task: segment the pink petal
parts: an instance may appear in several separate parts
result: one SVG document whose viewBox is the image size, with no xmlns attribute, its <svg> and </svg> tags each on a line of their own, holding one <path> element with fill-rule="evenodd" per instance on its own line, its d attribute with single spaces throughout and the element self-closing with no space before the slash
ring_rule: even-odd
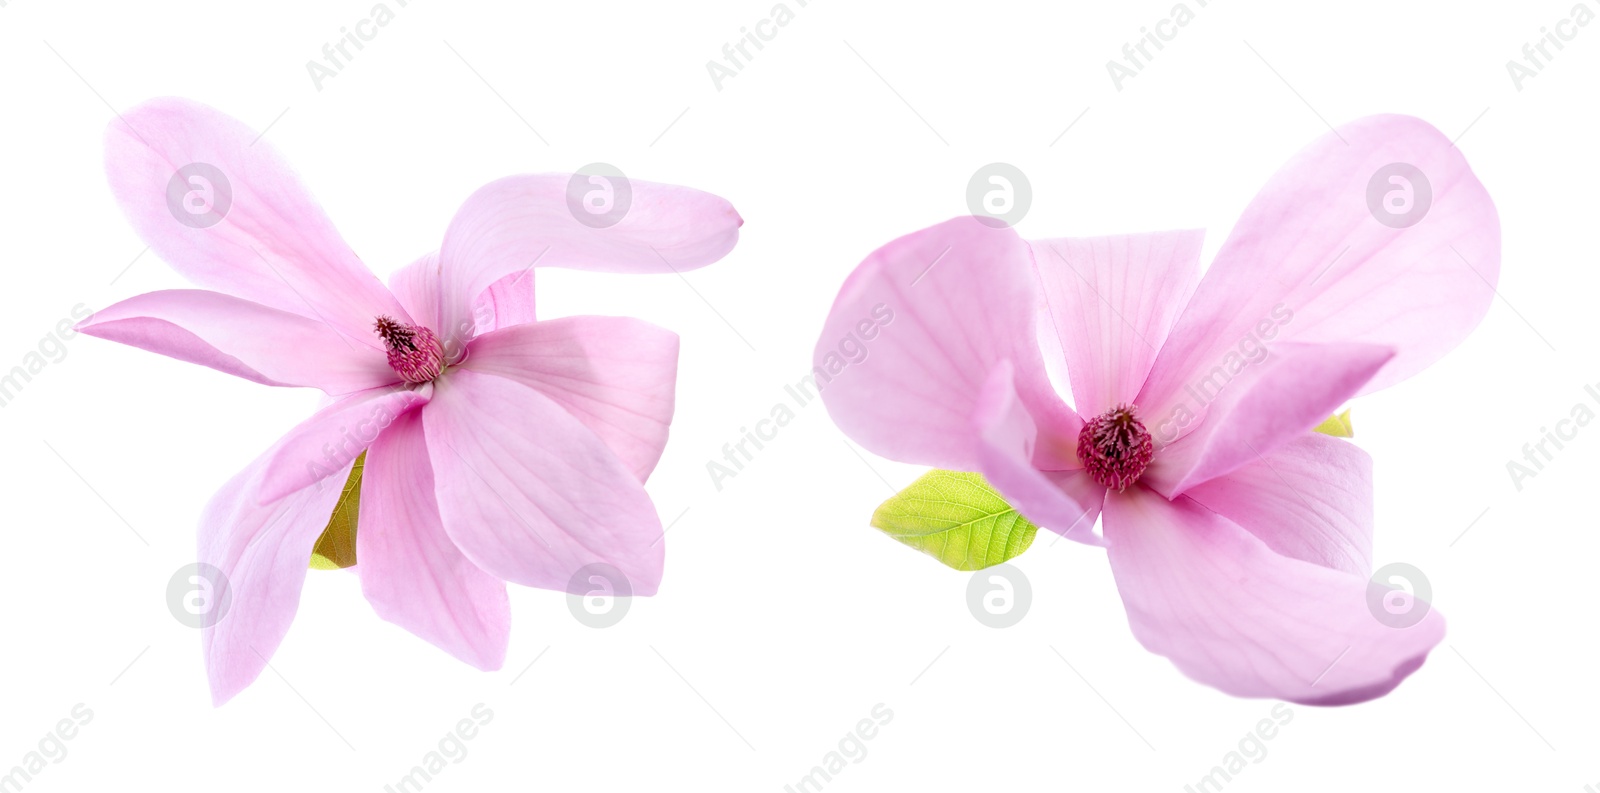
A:
<svg viewBox="0 0 1600 793">
<path fill-rule="evenodd" d="M 230 592 L 231 604 L 218 621 L 203 628 L 202 641 L 214 704 L 220 706 L 256 679 L 285 636 L 294 618 L 313 547 L 327 524 L 350 470 L 348 465 L 315 484 L 272 503 L 260 504 L 259 487 L 270 451 L 224 485 L 205 508 L 199 529 L 199 561 L 221 570 Z"/>
<path fill-rule="evenodd" d="M 405 318 L 398 303 L 352 251 L 273 146 L 240 122 L 207 106 L 187 100 L 162 97 L 130 110 L 107 128 L 106 161 L 111 188 L 129 220 L 154 252 L 197 285 L 327 323 L 352 343 L 383 350 L 370 325 L 380 313 Z M 205 212 L 207 190 L 212 210 Z"/>
<path fill-rule="evenodd" d="M 679 340 L 676 334 L 638 319 L 582 316 L 511 326 L 474 339 L 463 368 L 512 380 L 542 393 L 594 432 L 643 483 L 663 453 L 674 409 Z"/>
<path fill-rule="evenodd" d="M 358 570 L 364 593 L 380 617 L 396 624 L 479 669 L 496 670 L 502 666 L 509 638 L 510 614 L 505 584 L 474 565 L 459 551 L 444 531 L 435 497 L 435 486 L 420 413 L 403 414 L 375 440 L 368 452 L 364 468 L 357 539 Z"/>
<path fill-rule="evenodd" d="M 320 480 L 336 469 L 345 467 L 370 446 L 398 417 L 427 402 L 433 391 L 430 383 L 416 388 L 389 386 L 349 395 L 326 406 L 287 433 L 270 453 L 259 487 L 261 499 L 265 502 L 274 501 Z"/>
<path fill-rule="evenodd" d="M 476 298 L 473 307 L 473 332 L 463 337 L 452 338 L 441 336 L 448 360 L 457 361 L 469 338 L 497 329 L 535 321 L 534 277 L 531 271 L 521 271 L 505 277 L 493 284 Z M 443 326 L 440 311 L 441 267 L 438 260 L 438 254 L 434 252 L 391 274 L 390 288 L 411 316 L 432 330 Z"/>
<path fill-rule="evenodd" d="M 1133 404 L 1167 335 L 1199 280 L 1199 255 L 1205 232 L 1194 230 L 1104 237 L 1031 241 L 1044 292 L 1066 359 L 1076 410 L 1082 416 L 1097 416 L 1123 403 Z"/>
<path fill-rule="evenodd" d="M 476 333 L 481 335 L 497 329 L 536 322 L 534 276 L 532 272 L 524 271 L 506 276 L 492 284 L 475 300 Z"/>
<path fill-rule="evenodd" d="M 452 335 L 442 332 L 444 320 L 442 316 L 442 270 L 437 253 L 431 253 L 390 274 L 390 287 L 410 315 L 423 325 L 435 331 L 442 344 L 447 365 L 458 365 L 465 357 L 467 345 L 475 333 L 474 327 Z M 481 297 L 474 309 L 474 324 L 485 321 L 493 323 L 492 305 L 485 306 Z"/>
<path fill-rule="evenodd" d="M 873 252 L 847 279 L 833 305 L 816 348 L 813 372 L 832 419 L 846 434 L 877 455 L 900 461 L 965 471 L 978 469 L 981 442 L 970 422 L 989 374 L 1000 361 L 1012 361 L 1019 398 L 1041 433 L 1036 453 L 1045 467 L 1070 466 L 1081 422 L 1050 388 L 1035 334 L 1037 312 L 1042 303 L 1029 247 L 1011 228 L 994 228 L 964 216 L 902 237 Z"/>
<path fill-rule="evenodd" d="M 1139 398 L 1139 405 L 1157 414 L 1169 413 L 1187 385 L 1239 345 L 1286 340 L 1305 342 L 1359 342 L 1396 348 L 1396 357 L 1360 391 L 1367 394 L 1417 373 L 1455 347 L 1488 311 L 1500 264 L 1500 227 L 1494 206 L 1461 154 L 1442 133 L 1416 118 L 1388 115 L 1360 119 L 1318 140 L 1294 157 L 1269 181 L 1244 212 L 1164 347 Z M 1368 204 L 1368 185 L 1385 165 L 1406 162 L 1421 170 L 1431 185 L 1432 203 L 1421 222 L 1399 230 L 1379 222 Z"/>
<path fill-rule="evenodd" d="M 1351 443 L 1312 432 L 1294 439 L 1271 454 L 1222 477 L 1197 485 L 1186 492 L 1190 498 L 1253 533 L 1275 553 L 1363 577 L 1372 573 L 1373 489 L 1371 456 Z"/>
<path fill-rule="evenodd" d="M 441 268 L 437 253 L 431 253 L 390 274 L 389 288 L 410 316 L 417 322 L 436 332 L 442 341 L 447 341 L 445 335 L 439 332 L 441 320 L 440 309 Z"/>
<path fill-rule="evenodd" d="M 1035 425 L 1018 400 L 1013 382 L 1013 369 L 1008 361 L 1003 361 L 994 368 L 981 393 L 971 423 L 980 440 L 978 471 L 1004 496 L 1007 502 L 1031 521 L 1071 539 L 1093 545 L 1103 545 L 1103 541 L 1093 531 L 1105 490 L 1081 470 L 1045 472 L 1035 468 L 1032 461 L 1037 432 Z"/>
<path fill-rule="evenodd" d="M 139 295 L 97 312 L 78 324 L 78 331 L 222 371 L 259 383 L 278 386 L 313 386 L 334 395 L 395 383 L 398 379 L 381 352 L 350 342 L 321 321 L 214 292 L 199 290 L 168 290 Z"/>
<path fill-rule="evenodd" d="M 1305 704 L 1351 704 L 1385 695 L 1418 668 L 1444 634 L 1444 619 L 1433 609 L 1408 629 L 1380 623 L 1368 606 L 1368 579 L 1305 561 L 1278 555 L 1254 535 L 1185 496 L 1171 502 L 1138 486 L 1123 493 L 1108 493 L 1103 518 L 1110 562 L 1135 636 L 1148 650 L 1169 658 L 1185 675 L 1235 696 L 1278 698 Z"/>
<path fill-rule="evenodd" d="M 698 190 L 631 180 L 631 204 L 618 222 L 602 229 L 580 222 L 568 204 L 568 185 L 573 177 L 564 173 L 506 177 L 484 186 L 467 199 L 450 223 L 439 256 L 444 266 L 442 326 L 434 329 L 442 335 L 470 336 L 476 323 L 470 313 L 477 297 L 502 278 L 539 266 L 556 266 L 609 272 L 662 273 L 695 269 L 720 259 L 734 247 L 742 220 L 726 200 Z"/>
<path fill-rule="evenodd" d="M 1310 344 L 1286 343 L 1278 345 L 1259 363 L 1244 362 L 1235 375 L 1225 370 L 1209 383 L 1223 382 L 1219 393 L 1207 385 L 1186 390 L 1184 405 L 1195 405 L 1205 419 L 1174 443 L 1166 440 L 1183 430 L 1184 414 L 1177 413 L 1146 424 L 1155 437 L 1158 451 L 1140 482 L 1171 498 L 1198 484 L 1225 475 L 1270 454 L 1293 439 L 1305 434 L 1357 393 L 1395 355 L 1391 349 L 1362 344 Z"/>
<path fill-rule="evenodd" d="M 659 586 L 664 550 L 660 521 L 641 483 L 595 434 L 546 396 L 509 379 L 458 369 L 435 381 L 435 395 L 422 414 L 444 530 L 467 557 L 483 570 L 505 581 L 566 592 L 575 574 L 588 565 L 606 562 L 623 572 L 636 595 L 653 595 Z"/>
</svg>

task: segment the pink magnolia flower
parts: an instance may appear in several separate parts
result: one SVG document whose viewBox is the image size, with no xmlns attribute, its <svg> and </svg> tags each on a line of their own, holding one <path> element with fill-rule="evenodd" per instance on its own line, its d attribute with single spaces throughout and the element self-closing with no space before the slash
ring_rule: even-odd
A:
<svg viewBox="0 0 1600 793">
<path fill-rule="evenodd" d="M 1371 460 L 1351 443 L 1310 431 L 1349 399 L 1392 385 L 1423 369 L 1458 344 L 1488 311 L 1500 262 L 1496 209 L 1458 150 L 1434 128 L 1414 118 L 1376 115 L 1322 137 L 1287 163 L 1256 196 L 1201 279 L 1199 231 L 1025 241 L 1013 231 L 961 217 L 900 238 L 871 254 L 843 284 L 814 357 L 825 403 L 838 426 L 867 449 L 890 459 L 984 474 L 1023 515 L 1070 538 L 1105 546 L 1135 637 L 1194 679 L 1234 695 L 1338 705 L 1380 697 L 1420 666 L 1445 629 L 1437 610 L 1404 629 L 1378 620 L 1368 606 L 1373 521 Z M 871 359 L 844 372 L 833 348 L 880 303 L 900 318 L 871 343 Z M 1036 328 L 1059 340 L 1074 408 L 1052 387 Z"/>
<path fill-rule="evenodd" d="M 231 588 L 231 610 L 202 633 L 213 698 L 220 705 L 255 680 L 290 627 L 311 556 L 356 457 L 366 451 L 356 542 L 360 585 L 377 613 L 474 666 L 491 671 L 503 663 L 510 628 L 505 582 L 565 591 L 574 573 L 591 564 L 612 564 L 638 596 L 656 592 L 663 568 L 662 526 L 643 484 L 663 450 L 673 412 L 678 340 L 673 333 L 635 319 L 585 316 L 534 321 L 532 265 L 644 273 L 697 268 L 723 257 L 735 244 L 742 219 L 722 198 L 685 188 L 632 181 L 631 208 L 611 225 L 581 223 L 568 207 L 568 175 L 519 175 L 492 182 L 471 195 L 448 226 L 440 249 L 395 272 L 387 288 L 365 267 L 272 147 L 240 122 L 194 102 L 161 98 L 129 112 L 107 130 L 109 182 L 125 213 L 153 251 L 202 288 L 143 294 L 93 314 L 80 330 L 269 385 L 320 387 L 331 399 L 224 486 L 207 507 L 200 525 L 199 560 L 220 569 Z"/>
</svg>

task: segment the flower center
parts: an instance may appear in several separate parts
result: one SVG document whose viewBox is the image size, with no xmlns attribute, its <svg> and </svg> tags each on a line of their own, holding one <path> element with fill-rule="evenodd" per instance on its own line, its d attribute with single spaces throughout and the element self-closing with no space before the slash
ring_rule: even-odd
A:
<svg viewBox="0 0 1600 793">
<path fill-rule="evenodd" d="M 374 329 L 387 345 L 387 362 L 406 382 L 416 384 L 430 381 L 439 375 L 443 369 L 444 353 L 443 346 L 431 330 L 423 326 L 402 324 L 387 316 L 380 316 L 375 320 Z"/>
<path fill-rule="evenodd" d="M 1155 451 L 1152 436 L 1136 416 L 1135 407 L 1131 405 L 1120 405 L 1086 423 L 1078 436 L 1077 453 L 1090 477 L 1103 486 L 1121 491 L 1138 479 L 1151 461 Z"/>
</svg>

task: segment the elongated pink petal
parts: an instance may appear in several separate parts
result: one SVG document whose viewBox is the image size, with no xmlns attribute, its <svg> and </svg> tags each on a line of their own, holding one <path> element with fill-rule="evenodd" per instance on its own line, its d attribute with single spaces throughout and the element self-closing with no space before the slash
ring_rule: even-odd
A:
<svg viewBox="0 0 1600 793">
<path fill-rule="evenodd" d="M 77 324 L 78 331 L 201 365 L 267 385 L 316 387 L 335 395 L 381 386 L 399 380 L 381 352 L 348 341 L 323 322 L 216 292 L 197 290 L 166 290 L 136 296 L 99 311 Z"/>
<path fill-rule="evenodd" d="M 269 455 L 259 488 L 259 497 L 265 502 L 274 501 L 322 479 L 334 470 L 345 467 L 370 446 L 398 417 L 426 403 L 433 392 L 430 383 L 417 387 L 386 386 L 346 396 L 326 406 L 287 433 Z"/>
<path fill-rule="evenodd" d="M 1159 447 L 1141 482 L 1171 498 L 1198 484 L 1220 477 L 1273 453 L 1288 442 L 1307 433 L 1357 393 L 1395 355 L 1392 349 L 1357 343 L 1300 344 L 1284 342 L 1258 363 L 1243 362 L 1234 374 L 1225 369 L 1210 383 L 1220 383 L 1217 390 L 1192 390 L 1186 395 L 1205 419 L 1175 442 L 1165 441 L 1183 428 L 1185 414 L 1176 413 L 1148 425 Z"/>
<path fill-rule="evenodd" d="M 1001 492 L 1007 502 L 1034 523 L 1056 532 L 1067 538 L 1093 545 L 1103 545 L 1103 540 L 1093 532 L 1104 490 L 1081 470 L 1044 472 L 1034 467 L 1033 453 L 1037 438 L 1036 427 L 1017 397 L 1013 381 L 1013 369 L 1008 361 L 1001 361 L 987 379 L 975 408 L 972 424 L 980 440 L 978 471 Z M 1083 482 L 1075 482 L 1074 493 L 1064 488 L 1062 479 L 1087 479 L 1087 490 L 1082 489 Z"/>
<path fill-rule="evenodd" d="M 587 426 L 623 461 L 642 483 L 647 479 L 664 450 L 674 409 L 679 340 L 676 334 L 640 320 L 629 318 L 583 316 L 512 326 L 491 332 L 472 341 L 464 369 L 504 377 L 540 392 Z"/>
<path fill-rule="evenodd" d="M 492 284 L 478 296 L 473 307 L 476 320 L 476 333 L 480 335 L 499 329 L 536 321 L 535 306 L 534 274 L 530 271 L 523 271 L 506 276 Z"/>
<path fill-rule="evenodd" d="M 446 336 L 441 332 L 440 295 L 442 269 L 439 263 L 437 253 L 430 253 L 390 274 L 389 288 L 410 316 L 416 321 L 434 331 L 442 341 L 447 341 Z"/>
<path fill-rule="evenodd" d="M 1185 492 L 1190 498 L 1251 532 L 1276 553 L 1362 577 L 1372 573 L 1373 488 L 1371 456 L 1349 442 L 1313 433 L 1296 438 L 1262 459 L 1250 463 L 1229 474 L 1198 485 Z"/>
<path fill-rule="evenodd" d="M 695 269 L 720 259 L 734 247 L 742 220 L 725 199 L 697 190 L 634 180 L 627 183 L 627 211 L 622 211 L 623 186 L 617 181 L 611 204 L 621 215 L 609 226 L 569 206 L 568 187 L 573 177 L 564 173 L 506 177 L 483 186 L 465 201 L 450 224 L 439 255 L 444 269 L 441 336 L 458 333 L 469 338 L 476 323 L 470 315 L 476 298 L 499 280 L 536 266 L 554 266 L 610 272 L 665 273 Z"/>
<path fill-rule="evenodd" d="M 1034 453 L 1050 460 L 1071 461 L 1081 421 L 1055 394 L 1046 375 L 1034 330 L 1042 300 L 1028 245 L 1010 228 L 994 228 L 965 216 L 898 238 L 869 255 L 845 282 L 831 310 L 814 353 L 814 375 L 833 421 L 849 436 L 875 454 L 899 461 L 966 471 L 978 469 L 981 443 L 971 421 L 986 379 L 998 363 L 1009 359 L 1014 367 L 1016 391 L 1041 435 Z"/>
<path fill-rule="evenodd" d="M 1138 486 L 1122 493 L 1107 493 L 1104 518 L 1108 555 L 1135 636 L 1147 649 L 1170 659 L 1185 675 L 1235 696 L 1278 698 L 1300 703 L 1331 705 L 1358 702 L 1385 695 L 1418 668 L 1444 634 L 1444 618 L 1434 609 L 1408 628 L 1381 621 L 1369 607 L 1368 579 L 1273 552 L 1261 539 L 1185 496 L 1171 502 Z"/>
<path fill-rule="evenodd" d="M 404 320 L 404 312 L 382 284 L 355 255 L 270 142 L 236 120 L 205 105 L 182 99 L 161 97 L 126 112 L 110 124 L 106 138 L 106 164 L 112 191 L 132 224 L 154 252 L 197 285 L 327 323 L 354 344 L 383 349 L 370 327 L 375 316 L 387 314 Z"/>
<path fill-rule="evenodd" d="M 1081 416 L 1095 417 L 1122 404 L 1133 404 L 1154 360 L 1199 279 L 1199 256 L 1205 232 L 1194 230 L 1104 237 L 1056 239 L 1030 241 L 1051 316 L 1064 351 L 1076 409 Z"/>
<path fill-rule="evenodd" d="M 1415 118 L 1387 115 L 1363 118 L 1317 140 L 1279 170 L 1245 210 L 1164 347 L 1139 398 L 1139 405 L 1160 415 L 1171 411 L 1188 383 L 1220 363 L 1231 350 L 1273 343 L 1273 339 L 1306 342 L 1359 342 L 1395 348 L 1397 356 L 1361 390 L 1368 394 L 1420 371 L 1460 343 L 1485 314 L 1493 298 L 1500 262 L 1500 235 L 1496 209 L 1459 150 L 1435 128 Z M 1401 182 L 1389 182 L 1393 163 L 1410 164 L 1426 178 L 1431 196 L 1424 214 L 1420 178 L 1399 174 Z M 1405 184 L 1411 184 L 1411 212 L 1392 212 L 1403 205 Z M 1388 224 L 1419 216 L 1422 220 L 1402 229 Z"/>
<path fill-rule="evenodd" d="M 221 618 L 202 628 L 202 643 L 214 704 L 220 706 L 255 681 L 285 636 L 296 613 L 302 587 L 313 548 L 341 494 L 350 466 L 332 472 L 327 478 L 275 502 L 260 504 L 259 487 L 271 450 L 223 486 L 204 510 L 199 530 L 199 561 L 219 569 L 224 581 L 210 580 L 210 602 Z M 222 582 L 228 590 L 227 611 L 220 610 Z"/>
<path fill-rule="evenodd" d="M 364 467 L 357 539 L 357 559 L 363 592 L 380 617 L 394 623 L 479 669 L 494 670 L 502 666 L 509 638 L 510 615 L 505 583 L 474 566 L 456 547 L 444 531 L 435 497 L 435 485 L 420 413 L 403 414 L 377 438 L 369 450 Z"/>
<path fill-rule="evenodd" d="M 529 586 L 567 591 L 575 574 L 587 565 L 607 562 L 627 577 L 635 595 L 653 595 L 659 586 L 664 554 L 661 523 L 640 481 L 596 435 L 542 393 L 502 377 L 457 369 L 435 382 L 435 395 L 422 414 L 444 530 L 467 557 L 479 567 L 500 579 Z"/>
</svg>

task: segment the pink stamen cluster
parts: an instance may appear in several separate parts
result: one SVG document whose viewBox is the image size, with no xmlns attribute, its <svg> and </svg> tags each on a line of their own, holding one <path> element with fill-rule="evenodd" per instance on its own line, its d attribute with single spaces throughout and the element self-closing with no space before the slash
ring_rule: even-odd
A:
<svg viewBox="0 0 1600 793">
<path fill-rule="evenodd" d="M 444 350 L 436 335 L 429 329 L 422 326 L 402 324 L 387 316 L 381 316 L 376 319 L 374 327 L 387 346 L 387 362 L 406 382 L 415 384 L 431 381 L 443 371 Z"/>
<path fill-rule="evenodd" d="M 1153 438 L 1143 424 L 1136 418 L 1134 405 L 1120 405 L 1086 423 L 1078 436 L 1077 453 L 1087 472 L 1097 483 L 1121 492 L 1140 477 L 1152 459 L 1154 452 Z"/>
</svg>

